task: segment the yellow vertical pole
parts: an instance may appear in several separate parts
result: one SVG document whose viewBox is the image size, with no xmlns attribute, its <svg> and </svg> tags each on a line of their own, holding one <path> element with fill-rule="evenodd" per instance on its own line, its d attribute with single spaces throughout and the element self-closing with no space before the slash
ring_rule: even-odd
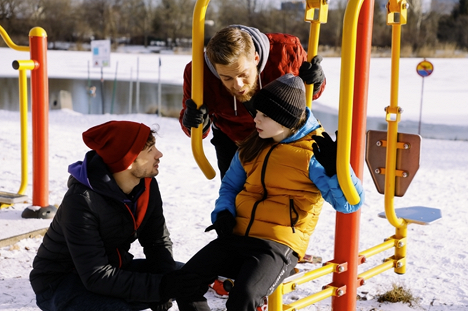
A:
<svg viewBox="0 0 468 311">
<path fill-rule="evenodd" d="M 328 14 L 328 0 L 307 0 L 306 3 L 305 17 L 304 20 L 310 23 L 310 30 L 308 44 L 308 56 L 307 58 L 309 62 L 318 54 L 318 50 L 320 29 L 320 25 L 327 22 Z M 312 108 L 313 94 L 313 89 L 314 85 L 305 84 L 306 92 L 306 103 L 309 108 Z M 316 11 L 318 14 L 316 15 Z"/>
<path fill-rule="evenodd" d="M 269 296 L 268 297 L 268 310 L 273 311 L 279 311 L 283 310 L 282 304 L 283 292 L 283 284 L 280 284 L 273 293 Z"/>
<path fill-rule="evenodd" d="M 24 194 L 26 190 L 28 179 L 28 163 L 27 156 L 28 152 L 27 143 L 27 115 L 28 111 L 27 82 L 27 77 L 25 69 L 19 69 L 19 97 L 20 101 L 19 105 L 20 111 L 21 140 L 21 184 L 17 194 Z M 33 66 L 30 70 L 34 68 Z"/>
<path fill-rule="evenodd" d="M 397 147 L 398 125 L 402 111 L 398 104 L 399 82 L 399 69 L 401 34 L 401 25 L 406 24 L 407 10 L 408 5 L 405 0 L 400 1 L 396 0 L 390 0 L 387 5 L 387 24 L 392 25 L 391 76 L 391 84 L 390 105 L 386 109 L 386 120 L 388 124 L 387 136 L 386 159 L 385 184 L 385 209 L 386 217 L 389 221 L 396 229 L 395 237 L 399 239 L 407 237 L 407 225 L 406 221 L 397 217 L 394 207 L 394 203 L 396 176 L 396 165 Z M 406 257 L 406 245 L 402 245 L 395 248 L 395 259 L 399 260 Z M 406 264 L 399 265 L 394 268 L 396 273 L 402 274 L 406 272 Z"/>
</svg>

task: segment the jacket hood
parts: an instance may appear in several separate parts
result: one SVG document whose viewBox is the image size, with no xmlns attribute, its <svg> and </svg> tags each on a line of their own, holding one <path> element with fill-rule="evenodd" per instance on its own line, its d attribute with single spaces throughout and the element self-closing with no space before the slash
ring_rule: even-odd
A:
<svg viewBox="0 0 468 311">
<path fill-rule="evenodd" d="M 270 44 L 268 37 L 264 33 L 260 32 L 257 28 L 240 25 L 232 25 L 228 27 L 235 27 L 240 29 L 250 34 L 251 38 L 252 37 L 256 52 L 259 54 L 260 60 L 258 66 L 258 70 L 260 74 L 265 67 L 269 56 L 269 52 Z M 209 60 L 205 53 L 204 55 L 205 61 L 211 72 L 219 79 L 220 78 L 213 65 Z"/>
<path fill-rule="evenodd" d="M 100 156 L 93 149 L 92 151 L 87 152 L 83 161 L 78 161 L 68 166 L 68 171 L 72 177 L 82 184 L 91 189 L 102 194 L 109 193 L 119 193 L 123 193 L 118 186 L 113 177 L 111 172 Z"/>
<path fill-rule="evenodd" d="M 297 132 L 283 140 L 282 143 L 289 143 L 300 139 L 322 126 L 320 124 L 313 114 L 311 110 L 307 107 L 306 108 L 307 119 L 306 122 Z"/>
</svg>

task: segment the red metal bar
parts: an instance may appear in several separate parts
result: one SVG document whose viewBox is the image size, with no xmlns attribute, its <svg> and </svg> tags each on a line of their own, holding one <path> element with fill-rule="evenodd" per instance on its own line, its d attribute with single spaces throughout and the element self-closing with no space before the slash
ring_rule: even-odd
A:
<svg viewBox="0 0 468 311">
<path fill-rule="evenodd" d="M 353 101 L 353 112 L 351 156 L 351 165 L 357 176 L 363 181 L 363 175 L 365 144 L 369 70 L 371 47 L 373 14 L 374 0 L 365 0 L 362 5 L 358 22 L 356 56 L 356 66 Z M 335 273 L 333 276 L 333 284 L 337 286 L 347 285 L 347 294 L 340 297 L 336 296 L 332 296 L 332 309 L 339 311 L 356 310 L 356 297 L 358 284 L 359 246 L 360 210 L 356 212 L 351 214 L 337 213 L 336 219 L 335 236 L 335 257 L 334 262 L 339 263 L 348 263 L 348 270 L 342 274 Z"/>
<path fill-rule="evenodd" d="M 32 103 L 31 107 L 32 121 L 33 166 L 33 191 L 32 206 L 48 207 L 49 178 L 48 165 L 48 124 L 49 94 L 47 68 L 47 35 L 43 28 L 35 27 L 29 32 L 30 53 L 31 59 L 39 64 L 37 68 L 31 71 L 31 83 Z"/>
</svg>

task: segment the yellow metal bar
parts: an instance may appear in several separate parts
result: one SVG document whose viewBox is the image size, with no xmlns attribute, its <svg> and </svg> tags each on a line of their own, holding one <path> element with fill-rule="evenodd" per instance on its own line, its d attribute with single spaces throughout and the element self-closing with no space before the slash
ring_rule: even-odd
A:
<svg viewBox="0 0 468 311">
<path fill-rule="evenodd" d="M 320 28 L 320 24 L 315 23 L 311 23 L 310 26 L 310 33 L 308 47 L 308 59 L 309 63 L 312 59 L 312 58 L 318 54 L 318 45 Z M 305 84 L 306 94 L 306 102 L 307 106 L 311 109 L 312 108 L 313 96 L 313 92 L 314 84 Z"/>
<path fill-rule="evenodd" d="M 398 264 L 396 266 L 394 272 L 400 274 L 404 274 L 406 271 L 406 264 L 407 236 L 407 225 L 406 221 L 405 221 L 403 226 L 396 228 L 396 231 L 395 238 L 400 239 L 401 239 L 401 243 L 395 248 L 395 259 L 398 260 Z"/>
<path fill-rule="evenodd" d="M 398 123 L 400 119 L 401 110 L 398 106 L 399 71 L 400 48 L 401 32 L 401 25 L 397 24 L 392 24 L 392 49 L 391 58 L 392 62 L 391 77 L 391 84 L 390 105 L 386 110 L 386 120 L 388 124 L 387 138 L 386 159 L 385 186 L 385 209 L 386 217 L 390 223 L 392 225 L 397 228 L 404 226 L 406 222 L 402 219 L 399 219 L 396 215 L 394 207 L 396 168 L 397 139 L 398 131 Z"/>
<path fill-rule="evenodd" d="M 9 47 L 15 50 L 25 52 L 29 52 L 30 50 L 29 46 L 19 46 L 14 43 L 13 42 L 6 31 L 1 25 L 0 28 L 0 34 L 4 40 L 8 47 Z"/>
<path fill-rule="evenodd" d="M 19 97 L 20 95 L 19 104 L 20 110 L 21 142 L 21 184 L 17 194 L 24 194 L 26 190 L 28 178 L 27 170 L 28 166 L 27 156 L 28 152 L 27 143 L 27 114 L 28 110 L 27 95 L 27 78 L 25 70 L 19 70 Z"/>
<path fill-rule="evenodd" d="M 357 25 L 360 9 L 364 0 L 350 0 L 345 13 L 342 40 L 340 94 L 338 122 L 338 128 L 339 138 L 337 144 L 337 172 L 339 184 L 346 198 L 350 204 L 354 205 L 360 203 L 360 198 L 351 180 L 350 165 L 352 118 L 354 87 L 355 57 L 356 46 Z"/>
<path fill-rule="evenodd" d="M 283 306 L 283 311 L 295 311 L 299 309 L 301 309 L 318 302 L 320 301 L 336 295 L 336 288 L 331 286 L 329 286 L 323 290 L 312 295 L 308 296 L 304 298 Z"/>
<path fill-rule="evenodd" d="M 272 294 L 268 296 L 268 310 L 273 311 L 282 311 L 283 309 L 282 299 L 283 297 L 283 284 L 280 284 Z"/>
<path fill-rule="evenodd" d="M 328 15 L 328 0 L 307 0 L 306 3 L 305 17 L 304 20 L 310 23 L 310 31 L 308 45 L 308 61 L 310 62 L 318 53 L 320 26 L 321 23 L 326 23 Z M 313 85 L 306 84 L 306 102 L 308 107 L 312 109 L 313 93 Z M 318 12 L 317 17 L 315 12 Z"/>
<path fill-rule="evenodd" d="M 198 109 L 203 103 L 203 77 L 204 59 L 203 55 L 204 49 L 204 25 L 207 6 L 208 6 L 209 0 L 198 0 L 195 5 L 193 17 L 192 36 L 192 98 L 197 105 Z M 204 174 L 208 179 L 212 179 L 217 175 L 204 154 L 202 141 L 203 139 L 203 124 L 199 124 L 198 128 L 191 128 L 191 144 L 194 157 L 198 165 Z"/>
<path fill-rule="evenodd" d="M 358 275 L 358 278 L 365 280 L 369 279 L 394 267 L 395 265 L 396 260 L 389 260 L 373 268 Z"/>
<path fill-rule="evenodd" d="M 14 61 L 12 65 L 15 70 L 16 68 L 19 72 L 19 101 L 20 115 L 21 137 L 21 184 L 17 194 L 24 194 L 26 190 L 28 179 L 28 161 L 27 157 L 28 153 L 27 142 L 27 122 L 28 102 L 27 81 L 27 77 L 26 70 L 32 70 L 36 68 L 37 64 L 32 60 L 25 60 L 21 61 Z"/>
<path fill-rule="evenodd" d="M 306 273 L 302 276 L 290 282 L 286 283 L 283 284 L 282 294 L 286 294 L 295 290 L 297 285 L 303 284 L 310 281 L 321 277 L 328 274 L 335 272 L 336 264 L 328 264 L 320 268 L 310 271 Z"/>
<path fill-rule="evenodd" d="M 359 253 L 359 255 L 363 256 L 366 258 L 368 258 L 384 251 L 393 248 L 395 245 L 395 240 L 393 239 L 389 239 L 385 241 L 385 242 L 366 250 Z"/>
</svg>

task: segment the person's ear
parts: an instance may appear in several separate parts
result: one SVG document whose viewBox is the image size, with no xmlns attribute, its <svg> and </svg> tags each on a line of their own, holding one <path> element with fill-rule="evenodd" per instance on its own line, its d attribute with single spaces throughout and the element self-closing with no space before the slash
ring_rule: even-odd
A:
<svg viewBox="0 0 468 311">
<path fill-rule="evenodd" d="M 259 62 L 260 62 L 260 58 L 258 53 L 259 52 L 255 51 L 255 55 L 254 60 L 256 65 L 258 66 Z"/>
</svg>

